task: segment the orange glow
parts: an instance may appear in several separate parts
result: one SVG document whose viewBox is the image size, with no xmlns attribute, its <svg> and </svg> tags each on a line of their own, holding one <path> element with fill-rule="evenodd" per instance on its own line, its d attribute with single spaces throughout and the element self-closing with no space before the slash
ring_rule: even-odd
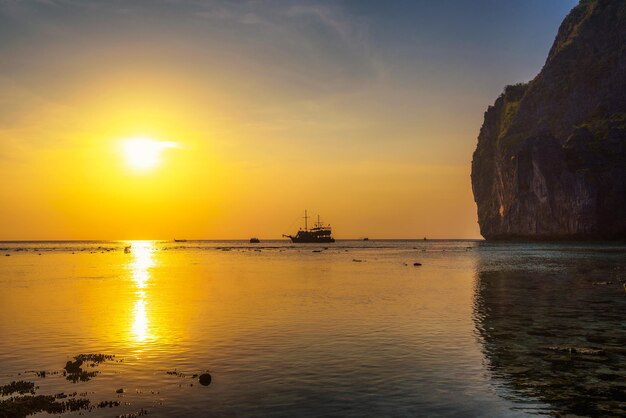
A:
<svg viewBox="0 0 626 418">
<path fill-rule="evenodd" d="M 321 97 L 316 104 L 291 103 L 288 92 L 268 87 L 251 75 L 234 70 L 210 76 L 193 68 L 151 66 L 149 70 L 138 65 L 119 73 L 102 71 L 96 65 L 81 78 L 81 89 L 63 97 L 63 105 L 38 99 L 0 83 L 16 101 L 29 103 L 19 126 L 0 130 L 0 141 L 9 158 L 0 163 L 0 177 L 4 179 L 0 195 L 0 225 L 0 240 L 23 239 L 247 239 L 254 235 L 266 240 L 296 231 L 303 208 L 321 214 L 333 226 L 336 238 L 413 238 L 478 237 L 475 208 L 469 183 L 469 156 L 475 144 L 472 132 L 451 127 L 441 131 L 428 126 L 396 126 L 381 152 L 379 129 L 370 129 L 372 111 L 364 101 L 335 103 Z M 444 142 L 464 135 L 466 140 L 458 158 L 443 157 L 450 149 Z M 254 94 L 234 88 L 243 80 L 254 86 Z M 419 138 L 433 138 L 426 146 Z"/>
</svg>

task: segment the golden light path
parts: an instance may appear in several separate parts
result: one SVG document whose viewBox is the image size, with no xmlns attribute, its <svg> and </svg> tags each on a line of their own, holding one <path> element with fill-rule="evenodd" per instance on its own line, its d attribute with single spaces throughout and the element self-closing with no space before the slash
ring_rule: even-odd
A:
<svg viewBox="0 0 626 418">
<path fill-rule="evenodd" d="M 148 300 L 146 291 L 150 278 L 150 269 L 155 265 L 154 256 L 154 243 L 150 241 L 133 241 L 130 243 L 131 247 L 132 260 L 130 264 L 131 276 L 136 288 L 136 299 L 133 311 L 132 335 L 135 342 L 145 342 L 154 338 L 151 332 L 150 322 L 147 310 Z"/>
</svg>

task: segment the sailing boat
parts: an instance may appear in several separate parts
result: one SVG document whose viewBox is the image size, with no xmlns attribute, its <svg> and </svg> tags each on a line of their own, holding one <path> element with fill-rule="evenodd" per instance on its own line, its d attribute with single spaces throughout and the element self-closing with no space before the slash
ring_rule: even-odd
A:
<svg viewBox="0 0 626 418">
<path fill-rule="evenodd" d="M 331 235 L 331 229 L 330 225 L 326 226 L 323 226 L 318 215 L 317 220 L 314 227 L 310 229 L 308 227 L 308 217 L 306 209 L 304 219 L 305 220 L 304 229 L 299 229 L 295 236 L 283 234 L 283 237 L 289 237 L 293 243 L 331 243 L 336 241 Z"/>
</svg>

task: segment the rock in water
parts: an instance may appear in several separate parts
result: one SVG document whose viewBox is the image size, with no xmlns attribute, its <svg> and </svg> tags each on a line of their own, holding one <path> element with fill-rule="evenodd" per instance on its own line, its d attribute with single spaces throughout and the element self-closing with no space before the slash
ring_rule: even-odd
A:
<svg viewBox="0 0 626 418">
<path fill-rule="evenodd" d="M 210 385 L 212 379 L 210 374 L 208 373 L 204 373 L 199 376 L 199 383 L 204 386 L 206 386 Z"/>
<path fill-rule="evenodd" d="M 564 20 L 541 72 L 530 83 L 507 86 L 502 94 L 486 112 L 472 163 L 472 184 L 481 233 L 487 239 L 528 239 L 532 240 L 581 239 L 626 239 L 626 77 L 626 2 L 622 0 L 582 0 Z"/>
</svg>

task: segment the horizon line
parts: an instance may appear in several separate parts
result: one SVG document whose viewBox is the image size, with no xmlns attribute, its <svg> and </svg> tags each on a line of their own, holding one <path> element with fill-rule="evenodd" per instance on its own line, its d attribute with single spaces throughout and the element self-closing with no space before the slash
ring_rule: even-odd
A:
<svg viewBox="0 0 626 418">
<path fill-rule="evenodd" d="M 125 239 L 0 239 L 0 243 L 25 242 L 116 242 L 139 241 L 152 241 L 175 242 L 174 238 L 169 239 L 153 238 L 137 238 L 131 239 L 127 238 Z M 396 238 L 368 238 L 368 241 L 455 241 L 484 241 L 484 238 Z M 199 242 L 222 241 L 249 241 L 249 238 L 228 238 L 212 239 L 203 238 L 201 239 L 183 239 L 183 242 Z M 339 238 L 335 241 L 364 241 L 365 236 L 357 238 Z M 287 239 L 273 238 L 260 239 L 263 241 L 278 241 L 291 242 Z"/>
</svg>

